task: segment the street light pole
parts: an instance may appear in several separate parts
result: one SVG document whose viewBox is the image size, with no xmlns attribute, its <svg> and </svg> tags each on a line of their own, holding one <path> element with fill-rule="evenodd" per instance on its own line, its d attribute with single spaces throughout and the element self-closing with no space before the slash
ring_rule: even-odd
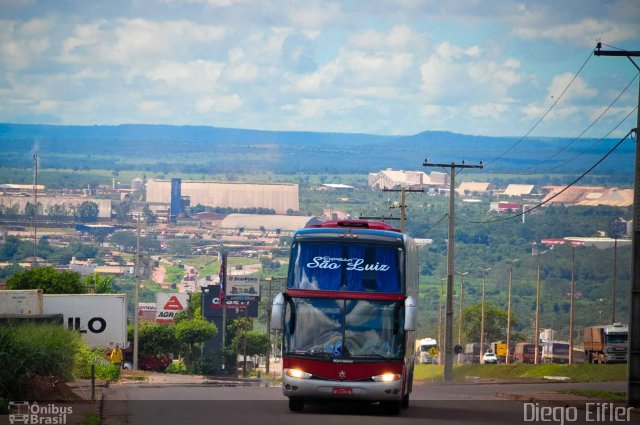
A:
<svg viewBox="0 0 640 425">
<path fill-rule="evenodd" d="M 573 364 L 574 330 L 574 301 L 575 279 L 575 247 L 572 243 L 572 265 L 571 276 L 570 299 L 570 311 L 569 334 L 569 364 Z"/>
<path fill-rule="evenodd" d="M 456 272 L 456 274 L 460 276 L 460 283 L 459 306 L 459 316 L 458 339 L 458 345 L 461 345 L 462 318 L 463 300 L 464 276 L 468 274 L 468 272 Z M 458 363 L 461 364 L 460 358 L 460 354 L 458 354 Z"/>
<path fill-rule="evenodd" d="M 511 314 L 512 292 L 512 277 L 513 265 L 520 260 L 518 259 L 507 259 L 507 261 L 510 265 L 509 279 L 508 292 L 508 299 L 507 322 L 507 332 L 506 341 L 507 345 L 506 358 L 505 360 L 506 364 L 510 364 L 510 357 L 511 353 L 510 346 L 510 340 L 511 318 Z"/>
<path fill-rule="evenodd" d="M 439 364 L 443 364 L 443 360 L 444 350 L 442 349 L 444 345 L 444 335 L 442 323 L 442 319 L 444 303 L 443 301 L 444 295 L 444 284 L 447 280 L 446 276 L 442 278 L 441 277 L 440 293 L 438 311 L 438 343 L 440 348 L 439 351 Z"/>
<path fill-rule="evenodd" d="M 534 364 L 538 364 L 539 348 L 539 324 L 540 302 L 540 256 L 548 252 L 546 251 L 539 252 L 535 243 L 534 242 L 533 247 L 536 252 L 531 254 L 537 255 L 537 269 L 536 292 L 536 310 L 535 315 L 534 338 Z"/>
<path fill-rule="evenodd" d="M 485 304 L 485 287 L 486 273 L 491 270 L 491 267 L 487 268 L 479 268 L 483 275 L 482 287 L 481 310 L 481 316 L 480 339 L 480 362 L 483 363 L 484 347 L 484 328 L 485 308 L 484 310 Z"/>
</svg>

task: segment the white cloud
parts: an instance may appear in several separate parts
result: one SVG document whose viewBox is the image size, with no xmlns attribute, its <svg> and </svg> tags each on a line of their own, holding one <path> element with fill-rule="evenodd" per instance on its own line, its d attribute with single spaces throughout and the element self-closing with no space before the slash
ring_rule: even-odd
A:
<svg viewBox="0 0 640 425">
<path fill-rule="evenodd" d="M 291 25 L 303 30 L 315 30 L 340 20 L 342 17 L 341 6 L 337 3 L 329 3 L 323 2 L 313 3 L 309 1 L 303 1 L 297 5 L 291 5 L 285 6 L 284 11 L 289 20 Z"/>
<path fill-rule="evenodd" d="M 165 83 L 168 89 L 175 95 L 182 93 L 201 93 L 216 89 L 218 85 L 218 81 L 222 73 L 224 66 L 223 64 L 214 62 L 198 60 L 184 63 L 176 62 L 172 62 L 164 64 L 152 69 L 140 71 L 133 71 L 129 76 L 130 81 L 134 77 L 139 76 L 143 76 L 150 80 Z"/>
<path fill-rule="evenodd" d="M 471 106 L 469 111 L 472 117 L 477 118 L 490 118 L 494 120 L 499 120 L 504 113 L 509 110 L 509 105 L 492 103 L 488 103 L 483 105 L 475 105 Z"/>
<path fill-rule="evenodd" d="M 229 7 L 234 5 L 238 5 L 245 4 L 249 2 L 248 0 L 158 0 L 164 3 L 171 4 L 185 4 L 192 5 L 190 4 L 203 5 L 207 5 L 216 8 Z"/>
<path fill-rule="evenodd" d="M 524 26 L 518 26 L 513 29 L 516 35 L 525 39 L 545 39 L 552 40 L 559 43 L 570 43 L 583 46 L 595 46 L 597 39 L 603 39 L 610 43 L 615 43 L 621 41 L 632 39 L 638 35 L 637 28 L 632 25 L 623 24 L 604 20 L 604 21 L 591 18 L 570 23 L 559 24 L 551 20 L 531 22 Z"/>
<path fill-rule="evenodd" d="M 200 113 L 217 112 L 227 113 L 235 111 L 242 107 L 242 100 L 238 95 L 234 94 L 235 95 L 212 97 L 207 96 L 198 98 L 195 103 L 195 110 Z"/>
<path fill-rule="evenodd" d="M 417 50 L 424 44 L 425 40 L 424 35 L 417 33 L 409 27 L 404 25 L 392 27 L 388 32 L 381 32 L 374 30 L 366 30 L 355 33 L 348 38 L 347 43 L 350 48 L 362 50 L 387 51 L 390 50 L 396 51 L 401 50 Z"/>
<path fill-rule="evenodd" d="M 136 105 L 138 111 L 145 116 L 161 117 L 165 118 L 170 117 L 172 112 L 171 109 L 167 103 L 162 101 L 146 100 L 141 102 Z"/>
<path fill-rule="evenodd" d="M 293 112 L 298 119 L 306 120 L 323 118 L 328 115 L 336 115 L 347 114 L 363 106 L 364 102 L 360 100 L 348 98 L 320 99 L 303 98 L 294 104 L 286 104 L 281 108 L 287 112 Z"/>
<path fill-rule="evenodd" d="M 337 78 L 343 71 L 342 67 L 338 64 L 333 62 L 324 66 L 313 73 L 294 78 L 292 86 L 293 90 L 300 93 L 314 94 L 329 89 Z"/>
<path fill-rule="evenodd" d="M 575 75 L 571 73 L 563 73 L 554 77 L 548 89 L 548 94 L 550 101 L 558 98 L 566 88 L 566 92 L 562 98 L 562 102 L 566 102 L 572 99 L 578 99 L 593 98 L 598 94 L 597 90 L 588 86 L 588 85 L 580 76 L 576 77 L 570 87 L 568 87 Z"/>
<path fill-rule="evenodd" d="M 14 21 L 0 20 L 0 55 L 2 63 L 7 69 L 15 71 L 22 70 L 29 67 L 41 57 L 50 47 L 50 40 L 46 32 L 50 26 L 49 21 L 41 19 L 36 19 L 22 23 Z"/>
</svg>

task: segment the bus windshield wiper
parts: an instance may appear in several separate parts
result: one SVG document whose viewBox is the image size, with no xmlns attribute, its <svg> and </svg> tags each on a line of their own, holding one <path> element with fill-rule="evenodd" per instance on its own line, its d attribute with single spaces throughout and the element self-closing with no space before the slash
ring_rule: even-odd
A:
<svg viewBox="0 0 640 425">
<path fill-rule="evenodd" d="M 367 354 L 352 355 L 351 358 L 379 358 L 389 362 L 393 360 L 394 359 L 385 356 L 378 353 L 365 353 Z"/>
<path fill-rule="evenodd" d="M 310 350 L 303 353 L 304 355 L 308 355 L 316 357 L 323 357 L 329 359 L 333 358 L 333 356 L 330 352 L 320 351 Z"/>
</svg>

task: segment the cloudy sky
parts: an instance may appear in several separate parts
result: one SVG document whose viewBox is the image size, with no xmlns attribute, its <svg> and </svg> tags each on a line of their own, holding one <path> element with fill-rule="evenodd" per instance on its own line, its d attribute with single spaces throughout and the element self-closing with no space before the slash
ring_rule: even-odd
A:
<svg viewBox="0 0 640 425">
<path fill-rule="evenodd" d="M 558 102 L 531 135 L 575 137 L 595 122 L 584 137 L 601 137 L 620 124 L 614 135 L 626 133 L 635 123 L 635 115 L 622 122 L 637 104 L 638 79 L 620 96 L 638 72 L 627 58 L 591 56 L 597 40 L 616 48 L 640 51 L 640 0 L 549 0 L 523 1 L 499 0 L 132 0 L 0 0 L 0 122 L 89 125 L 131 123 L 197 125 L 274 130 L 294 130 L 407 135 L 427 130 L 442 130 L 475 135 L 524 136 L 554 103 Z"/>
</svg>

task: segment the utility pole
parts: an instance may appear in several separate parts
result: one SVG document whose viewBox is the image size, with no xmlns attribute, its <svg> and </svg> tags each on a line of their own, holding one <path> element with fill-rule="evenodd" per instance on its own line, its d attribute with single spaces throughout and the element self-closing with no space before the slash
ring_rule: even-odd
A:
<svg viewBox="0 0 640 425">
<path fill-rule="evenodd" d="M 640 407 L 640 150 L 638 146 L 638 131 L 640 127 L 640 86 L 639 84 L 637 118 L 635 131 L 636 137 L 635 162 L 633 222 L 632 241 L 631 279 L 630 290 L 630 305 L 629 309 L 630 321 L 629 325 L 627 377 L 628 381 L 627 400 L 628 407 Z M 601 50 L 602 45 L 599 41 L 594 52 L 594 56 L 608 56 L 627 57 L 639 72 L 640 68 L 632 58 L 640 56 L 640 51 L 611 50 L 607 51 Z"/>
<path fill-rule="evenodd" d="M 468 275 L 468 272 L 456 272 L 456 274 L 460 276 L 460 283 L 459 306 L 459 316 L 458 339 L 458 345 L 461 345 L 462 339 L 461 341 L 462 320 L 463 300 L 464 284 L 463 286 L 464 280 L 464 276 Z"/>
<path fill-rule="evenodd" d="M 440 291 L 439 301 L 438 308 L 438 334 L 439 360 L 438 364 L 443 364 L 443 354 L 444 352 L 442 348 L 444 341 L 444 335 L 443 331 L 444 329 L 442 325 L 443 320 L 444 294 L 444 284 L 447 280 L 447 277 L 441 278 Z"/>
<path fill-rule="evenodd" d="M 614 253 L 613 270 L 612 293 L 612 303 L 611 322 L 612 324 L 616 322 L 616 302 L 617 294 L 616 296 L 617 273 L 617 252 L 618 238 L 617 233 L 614 238 Z"/>
<path fill-rule="evenodd" d="M 486 273 L 491 270 L 490 266 L 489 268 L 479 268 L 483 275 L 482 287 L 481 308 L 481 318 L 480 341 L 480 362 L 483 363 L 484 347 L 484 332 L 485 310 L 485 287 Z"/>
<path fill-rule="evenodd" d="M 407 209 L 406 200 L 406 192 L 424 192 L 424 189 L 410 189 L 402 188 L 400 189 L 383 189 L 383 192 L 401 192 L 401 200 L 399 205 L 393 205 L 389 208 L 400 208 L 401 213 L 400 220 L 400 229 L 403 234 L 405 230 L 406 216 L 406 207 Z"/>
<path fill-rule="evenodd" d="M 574 302 L 575 280 L 575 246 L 572 244 L 571 248 L 572 252 L 572 267 L 571 274 L 570 297 L 570 312 L 569 335 L 569 364 L 573 364 L 574 330 Z"/>
<path fill-rule="evenodd" d="M 429 167 L 437 167 L 449 169 L 450 183 L 450 205 L 448 229 L 448 261 L 447 282 L 445 330 L 445 349 L 444 382 L 451 382 L 453 378 L 453 302 L 454 266 L 454 234 L 455 186 L 456 169 L 483 169 L 482 162 L 478 165 L 471 165 L 463 163 L 459 164 L 452 162 L 448 164 L 429 163 L 426 158 L 422 166 Z"/>
<path fill-rule="evenodd" d="M 34 248 L 32 266 L 35 268 L 37 265 L 37 214 L 38 210 L 37 205 L 38 175 L 38 155 L 37 153 L 33 155 L 34 167 L 34 183 L 33 187 L 34 197 L 34 205 L 33 228 L 33 238 Z"/>
<path fill-rule="evenodd" d="M 536 292 L 536 306 L 535 317 L 534 336 L 533 340 L 534 346 L 534 364 L 538 364 L 539 348 L 539 343 L 540 339 L 539 334 L 540 298 L 540 256 L 548 252 L 546 251 L 540 252 L 537 248 L 536 244 L 534 242 L 533 247 L 535 248 L 535 252 L 532 252 L 532 255 L 537 255 L 537 269 Z"/>
<path fill-rule="evenodd" d="M 512 279 L 513 265 L 520 260 L 518 259 L 507 259 L 507 263 L 509 263 L 510 267 L 509 275 L 508 296 L 507 324 L 507 330 L 506 341 L 507 347 L 505 363 L 510 364 L 511 349 L 510 348 L 510 340 L 511 318 L 512 291 Z"/>
<path fill-rule="evenodd" d="M 140 235 L 141 231 L 140 214 L 137 214 L 137 225 L 136 248 L 135 277 L 136 279 L 134 295 L 134 336 L 133 359 L 133 370 L 138 370 L 138 360 L 139 322 L 138 316 L 139 302 L 139 291 L 141 270 L 140 265 Z"/>
</svg>

